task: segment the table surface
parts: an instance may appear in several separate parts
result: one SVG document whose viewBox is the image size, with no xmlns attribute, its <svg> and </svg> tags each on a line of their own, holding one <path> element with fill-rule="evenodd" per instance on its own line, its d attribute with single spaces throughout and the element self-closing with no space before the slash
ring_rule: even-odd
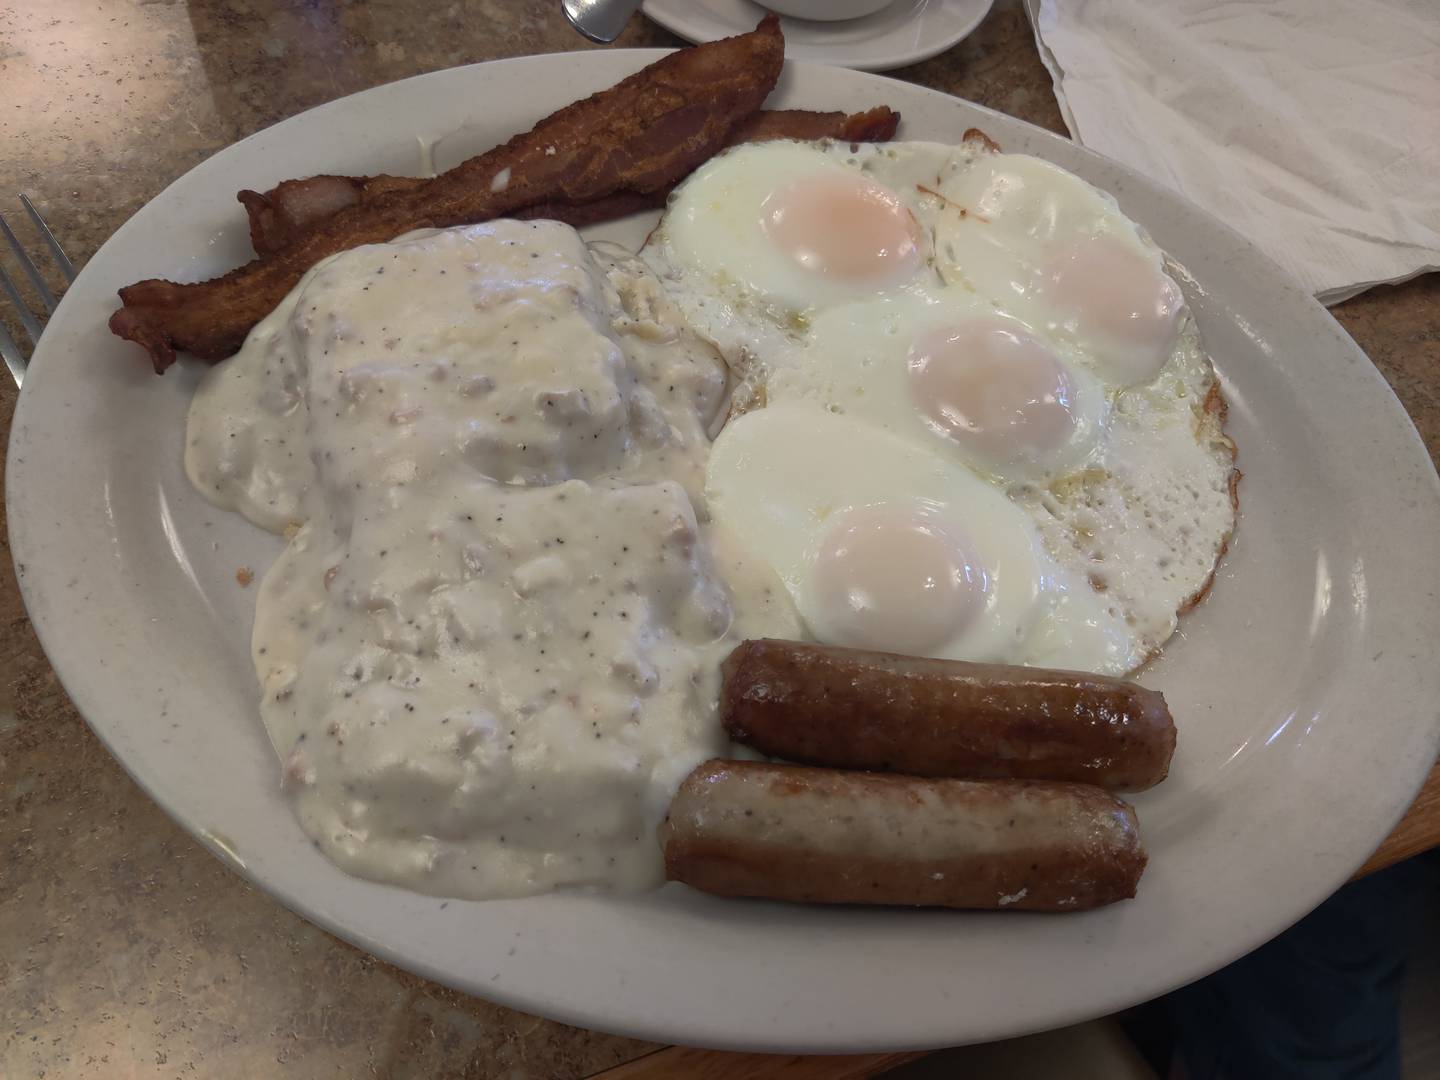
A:
<svg viewBox="0 0 1440 1080">
<path fill-rule="evenodd" d="M 573 1028 L 462 996 L 380 962 L 303 921 L 234 876 L 161 813 L 111 759 L 70 704 L 38 646 L 20 601 L 6 546 L 0 578 L 0 896 L 0 1076 L 270 1076 L 584 1077 L 616 1068 L 615 1077 L 866 1076 L 902 1059 L 903 1054 L 827 1060 L 700 1054 Z M 170 180 L 239 138 L 313 105 L 416 73 L 499 57 L 590 47 L 564 25 L 555 0 L 355 0 L 47 0 L 0 7 L 0 209 L 15 222 L 20 191 L 34 199 L 78 265 Z M 1440 444 L 1440 276 L 1376 290 L 1336 308 L 1335 314 L 1388 378 L 1435 456 Z M 972 37 L 940 57 L 892 74 L 987 105 L 1063 134 L 1059 112 L 1022 11 L 1003 1 Z M 1440 844 L 1440 773 L 1437 767 L 1418 803 L 1366 869 Z M 637 16 L 618 45 L 671 47 L 677 40 Z M 0 446 L 7 436 L 16 393 L 0 386 Z"/>
</svg>

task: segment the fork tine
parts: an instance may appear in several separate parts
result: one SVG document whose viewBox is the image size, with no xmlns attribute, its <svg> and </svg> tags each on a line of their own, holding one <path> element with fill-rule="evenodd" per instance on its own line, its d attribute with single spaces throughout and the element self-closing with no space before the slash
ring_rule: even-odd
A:
<svg viewBox="0 0 1440 1080">
<path fill-rule="evenodd" d="M 4 326 L 0 323 L 0 354 L 9 370 L 17 387 L 21 386 L 26 369 L 26 362 L 16 343 Z"/>
<path fill-rule="evenodd" d="M 41 274 L 28 255 L 2 214 L 0 214 L 0 228 L 25 273 L 38 293 L 48 313 L 54 313 L 57 302 Z M 31 336 L 38 337 L 38 333 Z"/>
<path fill-rule="evenodd" d="M 18 318 L 22 326 L 31 339 L 32 345 L 38 342 L 41 331 L 40 325 L 23 301 L 13 280 L 1 264 L 0 266 L 0 285 L 8 296 L 14 307 Z"/>
<path fill-rule="evenodd" d="M 24 381 L 24 357 L 14 340 L 10 335 L 10 331 L 0 324 L 0 357 L 4 357 L 4 365 L 10 369 L 10 375 L 17 386 Z"/>
<path fill-rule="evenodd" d="M 73 265 L 59 244 L 52 232 L 27 195 L 22 193 L 19 197 L 33 223 L 44 239 L 52 255 L 59 266 L 67 282 L 73 282 L 77 275 Z"/>
</svg>

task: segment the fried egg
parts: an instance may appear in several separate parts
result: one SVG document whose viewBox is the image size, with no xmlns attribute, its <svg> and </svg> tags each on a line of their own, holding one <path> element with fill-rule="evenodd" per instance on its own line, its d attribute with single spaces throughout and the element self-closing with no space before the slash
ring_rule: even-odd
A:
<svg viewBox="0 0 1440 1080">
<path fill-rule="evenodd" d="M 928 143 L 869 145 L 782 142 L 740 146 L 712 159 L 680 186 L 642 253 L 693 325 L 715 343 L 738 377 L 730 428 L 746 431 L 758 406 L 773 414 L 760 447 L 814 467 L 771 490 L 751 452 L 743 469 L 719 442 L 708 473 L 717 519 L 766 551 L 818 639 L 848 644 L 860 639 L 935 655 L 1040 662 L 1118 673 L 1142 664 L 1174 632 L 1178 612 L 1201 594 L 1234 526 L 1233 447 L 1222 433 L 1223 401 L 1179 288 L 1166 273 L 1163 254 L 1109 196 L 1059 167 L 972 141 L 957 147 Z M 1017 623 L 964 589 L 927 591 L 947 544 L 963 532 L 981 580 L 990 565 L 975 522 L 1006 520 L 1002 507 L 1030 530 L 1031 619 Z M 978 612 L 971 621 L 945 622 L 917 600 L 896 604 L 910 616 L 876 614 L 862 634 L 844 606 L 820 602 L 845 560 L 825 557 L 814 491 L 856 516 L 839 550 L 900 552 L 867 595 L 951 597 L 943 607 Z M 864 447 L 895 470 L 894 497 L 946 508 L 942 524 L 877 525 L 885 476 L 846 447 Z M 824 455 L 809 452 L 818 414 L 827 415 Z M 753 481 L 763 504 L 791 509 L 759 512 L 739 488 Z M 921 460 L 941 471 L 918 487 L 911 483 Z M 782 439 L 776 416 L 804 435 Z M 917 455 L 904 466 L 885 446 Z"/>
<path fill-rule="evenodd" d="M 1067 641 L 1072 664 L 1113 669 L 1127 653 L 1128 633 L 1122 618 L 1107 613 L 1083 580 L 1075 583 L 1047 553 L 1041 534 L 1025 512 L 975 474 L 890 433 L 805 403 L 783 403 L 748 413 L 729 423 L 712 447 L 705 496 L 711 515 L 776 570 L 811 633 L 819 640 L 838 645 L 979 661 L 1053 663 L 1055 642 Z"/>
<path fill-rule="evenodd" d="M 935 266 L 940 277 L 1003 302 L 1004 310 L 1038 328 L 1077 364 L 1093 366 L 1101 377 L 1118 386 L 1139 385 L 1153 380 L 1167 361 L 1178 335 L 1184 297 L 1164 270 L 1161 253 L 1138 227 L 1121 213 L 1114 199 L 1055 165 L 1026 155 L 986 154 L 941 185 L 945 204 L 934 220 Z"/>
<path fill-rule="evenodd" d="M 1052 347 L 1024 323 L 963 295 L 901 294 L 832 308 L 813 315 L 805 346 L 769 369 L 765 384 L 770 400 L 819 400 L 833 412 L 860 417 L 1000 482 L 1063 472 L 1086 461 L 1100 436 L 1109 407 L 1105 387 L 1088 369 L 1066 364 Z"/>
</svg>

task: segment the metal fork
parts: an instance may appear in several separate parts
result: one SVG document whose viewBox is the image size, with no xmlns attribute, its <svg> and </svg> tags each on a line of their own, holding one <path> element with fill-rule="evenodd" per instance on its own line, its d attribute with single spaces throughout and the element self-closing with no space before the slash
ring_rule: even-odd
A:
<svg viewBox="0 0 1440 1080">
<path fill-rule="evenodd" d="M 14 280 L 0 262 L 0 285 L 11 302 L 21 325 L 31 344 L 30 355 L 38 342 L 43 328 L 42 321 L 55 311 L 58 301 L 4 217 L 0 213 L 0 228 L 9 247 L 36 291 L 45 309 L 44 316 L 38 316 L 30 310 L 22 298 Z M 28 197 L 21 193 L 20 199 L 35 228 L 43 239 L 67 284 L 73 282 L 76 276 L 75 269 L 44 220 Z M 22 384 L 29 357 L 0 323 L 0 353 L 17 386 Z"/>
</svg>

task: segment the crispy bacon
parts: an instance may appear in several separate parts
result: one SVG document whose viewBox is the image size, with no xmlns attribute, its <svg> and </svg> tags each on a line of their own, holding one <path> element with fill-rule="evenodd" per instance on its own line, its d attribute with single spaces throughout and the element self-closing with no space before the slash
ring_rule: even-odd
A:
<svg viewBox="0 0 1440 1080">
<path fill-rule="evenodd" d="M 252 246 L 258 255 L 272 254 L 284 248 L 304 229 L 366 199 L 395 190 L 412 190 L 424 184 L 426 179 L 382 174 L 366 177 L 322 175 L 284 181 L 265 193 L 242 189 L 237 196 L 248 214 Z"/>
<path fill-rule="evenodd" d="M 152 278 L 119 290 L 123 306 L 109 319 L 112 332 L 146 347 L 158 373 L 173 363 L 177 347 L 208 359 L 228 356 L 239 348 L 250 328 L 276 306 L 309 267 L 325 257 L 361 244 L 383 242 L 418 227 L 446 227 L 489 219 L 546 203 L 586 205 L 624 193 L 655 198 L 720 148 L 738 121 L 756 111 L 777 82 L 783 63 L 783 40 L 777 19 L 767 15 L 754 32 L 673 53 L 613 87 L 552 114 L 527 133 L 417 186 L 389 191 L 343 209 L 309 229 L 276 255 L 256 260 L 214 280 L 186 285 Z"/>
<path fill-rule="evenodd" d="M 860 142 L 886 142 L 895 136 L 901 118 L 899 113 L 884 105 L 860 113 L 848 114 L 841 112 L 814 112 L 803 110 L 761 110 L 740 121 L 727 140 L 729 145 L 745 142 L 758 142 L 779 139 L 814 140 L 829 138 L 839 141 Z"/>
<path fill-rule="evenodd" d="M 425 179 L 381 174 L 367 177 L 324 175 L 284 181 L 265 193 L 243 190 L 237 197 L 248 213 L 252 247 L 261 255 L 275 253 L 292 243 L 301 232 L 347 207 L 390 191 L 413 189 L 425 183 Z M 725 145 L 781 139 L 814 140 L 828 138 L 854 142 L 887 141 L 894 137 L 901 116 L 884 106 L 855 114 L 793 110 L 760 110 L 741 120 L 730 133 Z M 643 195 L 627 192 L 593 203 L 579 205 L 551 202 L 513 214 L 517 217 L 549 217 L 577 227 L 664 205 L 665 192 Z"/>
</svg>

